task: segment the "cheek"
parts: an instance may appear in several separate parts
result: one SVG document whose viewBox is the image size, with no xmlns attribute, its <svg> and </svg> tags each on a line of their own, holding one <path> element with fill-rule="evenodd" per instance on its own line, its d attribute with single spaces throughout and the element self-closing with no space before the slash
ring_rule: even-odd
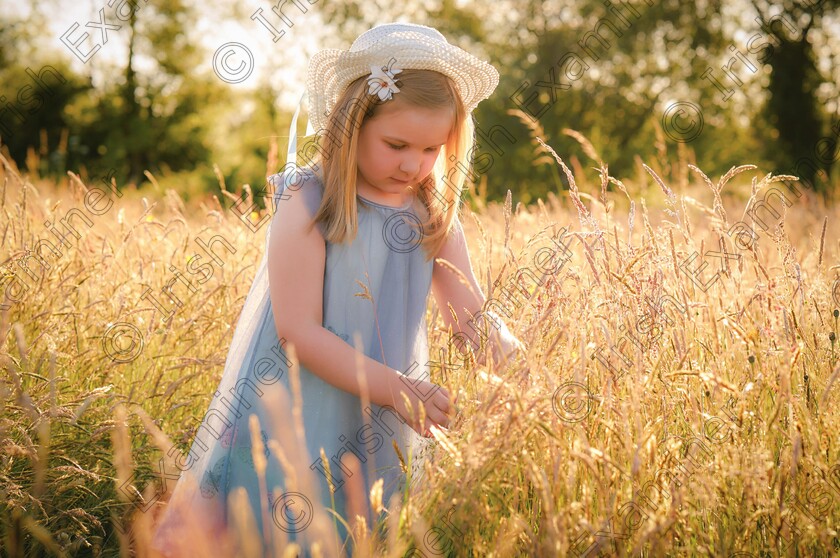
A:
<svg viewBox="0 0 840 558">
<path fill-rule="evenodd" d="M 400 162 L 398 152 L 386 147 L 377 151 L 377 165 L 382 169 L 390 172 L 391 169 L 400 165 Z"/>
<path fill-rule="evenodd" d="M 434 154 L 431 154 L 424 159 L 423 168 L 423 174 L 425 175 L 429 173 L 433 169 L 435 163 L 439 156 L 439 152 Z"/>
<path fill-rule="evenodd" d="M 360 144 L 359 159 L 359 164 L 364 166 L 369 172 L 374 171 L 380 166 L 384 154 L 376 145 L 371 142 Z"/>
</svg>

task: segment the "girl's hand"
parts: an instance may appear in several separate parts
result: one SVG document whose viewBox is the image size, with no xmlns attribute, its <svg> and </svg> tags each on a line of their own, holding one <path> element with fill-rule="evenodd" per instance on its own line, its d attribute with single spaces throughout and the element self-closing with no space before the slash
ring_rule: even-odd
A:
<svg viewBox="0 0 840 558">
<path fill-rule="evenodd" d="M 491 358 L 494 369 L 503 369 L 521 356 L 525 357 L 527 353 L 527 346 L 512 333 L 503 319 L 494 312 L 488 311 L 474 318 L 474 322 L 486 328 L 483 332 L 486 339 L 481 339 L 482 342 L 478 348 L 474 347 L 475 340 L 469 340 L 477 366 L 482 367 L 488 367 Z M 526 365 L 519 368 L 519 387 L 525 387 L 524 380 L 530 379 L 530 368 Z"/>
<path fill-rule="evenodd" d="M 491 350 L 493 361 L 498 365 L 504 365 L 510 359 L 521 353 L 526 353 L 526 348 L 522 342 L 510 332 L 505 323 L 500 318 L 501 326 L 501 330 L 491 326 L 489 329 L 489 339 L 484 350 L 479 355 L 477 359 L 477 364 L 481 366 L 486 366 L 486 353 Z"/>
<path fill-rule="evenodd" d="M 396 410 L 405 420 L 410 427 L 423 437 L 431 437 L 430 429 L 433 425 L 444 429 L 448 428 L 455 411 L 454 402 L 450 403 L 450 394 L 444 387 L 427 381 L 405 380 L 393 392 Z M 425 409 L 425 416 L 422 426 L 419 420 L 419 410 L 421 401 Z M 407 394 L 411 407 L 410 411 L 402 394 Z"/>
</svg>

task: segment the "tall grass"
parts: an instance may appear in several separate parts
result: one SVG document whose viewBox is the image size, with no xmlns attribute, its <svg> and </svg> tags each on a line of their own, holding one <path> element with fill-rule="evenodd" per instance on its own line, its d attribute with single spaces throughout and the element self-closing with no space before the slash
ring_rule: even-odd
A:
<svg viewBox="0 0 840 558">
<path fill-rule="evenodd" d="M 461 410 L 448 433 L 439 431 L 422 457 L 419 477 L 406 462 L 410 484 L 402 498 L 383 503 L 376 486 L 370 495 L 350 487 L 352 509 L 388 510 L 380 524 L 368 525 L 347 510 L 334 510 L 353 528 L 353 556 L 506 556 L 683 555 L 828 556 L 839 552 L 840 470 L 838 392 L 838 212 L 806 192 L 767 230 L 750 237 L 726 234 L 767 189 L 785 179 L 742 165 L 716 180 L 705 176 L 681 150 L 678 164 L 669 164 L 664 153 L 630 180 L 613 177 L 588 140 L 572 130 L 594 169 L 570 158 L 571 169 L 533 129 L 537 163 L 556 165 L 558 191 L 529 209 L 508 199 L 502 204 L 477 202 L 463 219 L 474 268 L 486 296 L 510 304 L 510 328 L 529 348 L 506 366 L 479 366 L 453 349 L 436 307 L 429 306 L 431 352 L 453 365 L 433 371 L 432 379 L 458 394 Z M 60 184 L 25 178 L 3 157 L 0 171 L 4 286 L 14 274 L 28 285 L 1 315 L 0 438 L 0 542 L 3 556 L 155 556 L 149 536 L 174 484 L 160 475 L 160 461 L 172 444 L 186 452 L 218 382 L 235 323 L 264 248 L 264 229 L 253 232 L 215 198 L 187 209 L 173 190 L 156 203 L 129 189 L 89 228 L 74 221 L 81 233 L 43 270 L 31 259 L 34 278 L 16 265 L 38 239 L 55 240 L 45 225 L 84 205 L 84 195 L 95 183 L 74 177 Z M 297 549 L 276 529 L 264 541 L 253 532 L 254 518 L 242 495 L 234 492 L 231 509 L 236 528 L 213 541 L 190 536 L 187 555 L 293 556 Z M 220 235 L 235 248 L 191 291 L 175 277 L 199 250 L 196 240 Z M 278 427 L 282 440 L 268 440 L 298 483 L 312 482 L 295 442 L 298 431 Z M 320 510 L 305 543 L 314 556 L 340 555 L 329 511 Z M 551 237 L 566 243 L 572 258 L 552 273 L 538 268 L 540 249 L 556 246 Z M 113 324 L 128 324 L 143 341 L 139 349 L 124 338 L 108 339 Z M 173 316 L 167 322 L 144 294 L 147 287 Z M 298 396 L 280 393 L 276 408 L 289 409 Z M 171 280 L 181 306 L 159 292 Z M 278 424 L 294 424 L 294 417 L 277 417 Z"/>
</svg>

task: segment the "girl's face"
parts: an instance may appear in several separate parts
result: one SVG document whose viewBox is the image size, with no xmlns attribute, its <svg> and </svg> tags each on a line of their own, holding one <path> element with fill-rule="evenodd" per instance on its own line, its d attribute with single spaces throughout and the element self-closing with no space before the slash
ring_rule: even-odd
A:
<svg viewBox="0 0 840 558">
<path fill-rule="evenodd" d="M 440 151 L 447 141 L 454 122 L 454 111 L 422 108 L 411 105 L 402 105 L 395 99 L 381 107 L 376 116 L 365 121 L 360 128 L 357 156 L 357 193 L 368 200 L 386 205 L 401 206 L 405 204 L 409 193 L 408 188 L 422 182 L 431 172 Z"/>
</svg>

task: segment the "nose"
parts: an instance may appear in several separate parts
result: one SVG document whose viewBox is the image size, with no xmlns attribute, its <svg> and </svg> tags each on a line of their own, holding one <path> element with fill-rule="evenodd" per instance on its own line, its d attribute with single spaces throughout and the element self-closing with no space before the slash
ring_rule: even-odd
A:
<svg viewBox="0 0 840 558">
<path fill-rule="evenodd" d="M 410 176 L 414 176 L 418 174 L 420 169 L 421 163 L 421 158 L 413 155 L 406 155 L 402 160 L 400 166 L 400 171 Z"/>
</svg>

